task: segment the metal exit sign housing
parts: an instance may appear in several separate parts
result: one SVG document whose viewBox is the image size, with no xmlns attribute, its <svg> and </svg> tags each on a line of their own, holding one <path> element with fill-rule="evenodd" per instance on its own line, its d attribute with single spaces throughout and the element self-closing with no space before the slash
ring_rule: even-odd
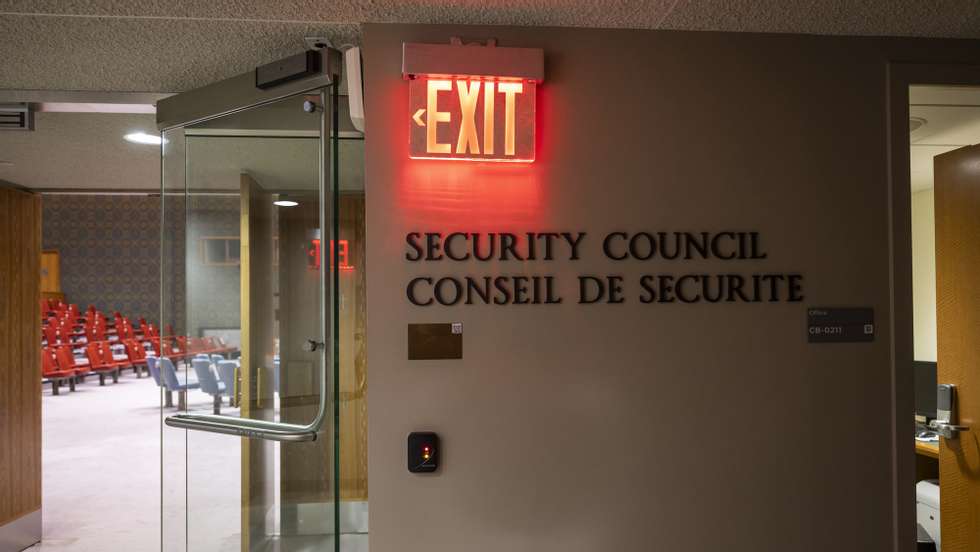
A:
<svg viewBox="0 0 980 552">
<path fill-rule="evenodd" d="M 543 80 L 543 49 L 496 47 L 493 41 L 486 45 L 465 45 L 456 40 L 453 44 L 403 44 L 403 76 L 409 80 L 409 108 L 405 118 L 409 128 L 409 156 L 414 159 L 432 159 L 507 162 L 532 162 L 535 157 L 535 131 L 537 85 Z"/>
</svg>

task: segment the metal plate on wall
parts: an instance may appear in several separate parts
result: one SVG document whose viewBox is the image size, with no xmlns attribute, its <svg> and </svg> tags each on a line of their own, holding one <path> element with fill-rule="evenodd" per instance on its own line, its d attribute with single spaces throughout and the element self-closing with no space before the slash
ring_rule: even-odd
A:
<svg viewBox="0 0 980 552">
<path fill-rule="evenodd" d="M 408 339 L 408 360 L 429 360 L 462 359 L 462 328 L 460 323 L 429 323 L 427 324 L 409 324 L 407 333 Z"/>
<path fill-rule="evenodd" d="M 867 342 L 874 341 L 875 328 L 874 323 L 874 308 L 818 308 L 812 307 L 807 309 L 807 331 L 809 343 L 834 343 Z"/>
</svg>

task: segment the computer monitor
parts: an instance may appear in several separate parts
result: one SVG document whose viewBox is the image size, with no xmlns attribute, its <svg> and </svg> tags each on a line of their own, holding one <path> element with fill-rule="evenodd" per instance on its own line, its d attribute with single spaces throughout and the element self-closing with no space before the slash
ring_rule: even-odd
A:
<svg viewBox="0 0 980 552">
<path fill-rule="evenodd" d="M 921 361 L 913 361 L 914 380 L 915 414 L 917 421 L 924 423 L 936 418 L 937 404 L 937 366 L 935 362 Z"/>
</svg>

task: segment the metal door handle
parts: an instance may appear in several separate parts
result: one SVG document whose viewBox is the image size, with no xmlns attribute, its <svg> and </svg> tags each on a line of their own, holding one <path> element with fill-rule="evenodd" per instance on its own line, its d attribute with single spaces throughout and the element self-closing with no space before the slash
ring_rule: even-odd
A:
<svg viewBox="0 0 980 552">
<path fill-rule="evenodd" d="M 309 339 L 303 344 L 302 349 L 306 352 L 314 352 L 325 347 L 324 343 L 313 339 Z"/>
<path fill-rule="evenodd" d="M 320 423 L 315 421 L 311 424 L 306 426 L 218 415 L 175 414 L 165 418 L 165 424 L 171 427 L 269 440 L 293 442 L 311 441 L 316 440 Z"/>
<path fill-rule="evenodd" d="M 969 426 L 957 425 L 938 420 L 933 420 L 930 424 L 930 428 L 946 439 L 952 440 L 958 438 L 959 433 L 969 431 Z"/>
</svg>

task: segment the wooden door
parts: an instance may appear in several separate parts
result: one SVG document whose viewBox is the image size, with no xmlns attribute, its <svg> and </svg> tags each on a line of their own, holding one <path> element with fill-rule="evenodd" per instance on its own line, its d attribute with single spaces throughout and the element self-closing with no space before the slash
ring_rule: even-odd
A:
<svg viewBox="0 0 980 552">
<path fill-rule="evenodd" d="M 940 463 L 941 531 L 943 552 L 975 552 L 980 550 L 980 146 L 969 146 L 935 157 L 935 197 L 938 352 L 938 382 L 957 385 L 959 423 L 972 428 L 954 440 L 943 439 L 940 445 Z"/>
<path fill-rule="evenodd" d="M 40 540 L 41 468 L 40 300 L 41 199 L 35 194 L 0 186 L 0 548 L 18 549 Z"/>
</svg>

